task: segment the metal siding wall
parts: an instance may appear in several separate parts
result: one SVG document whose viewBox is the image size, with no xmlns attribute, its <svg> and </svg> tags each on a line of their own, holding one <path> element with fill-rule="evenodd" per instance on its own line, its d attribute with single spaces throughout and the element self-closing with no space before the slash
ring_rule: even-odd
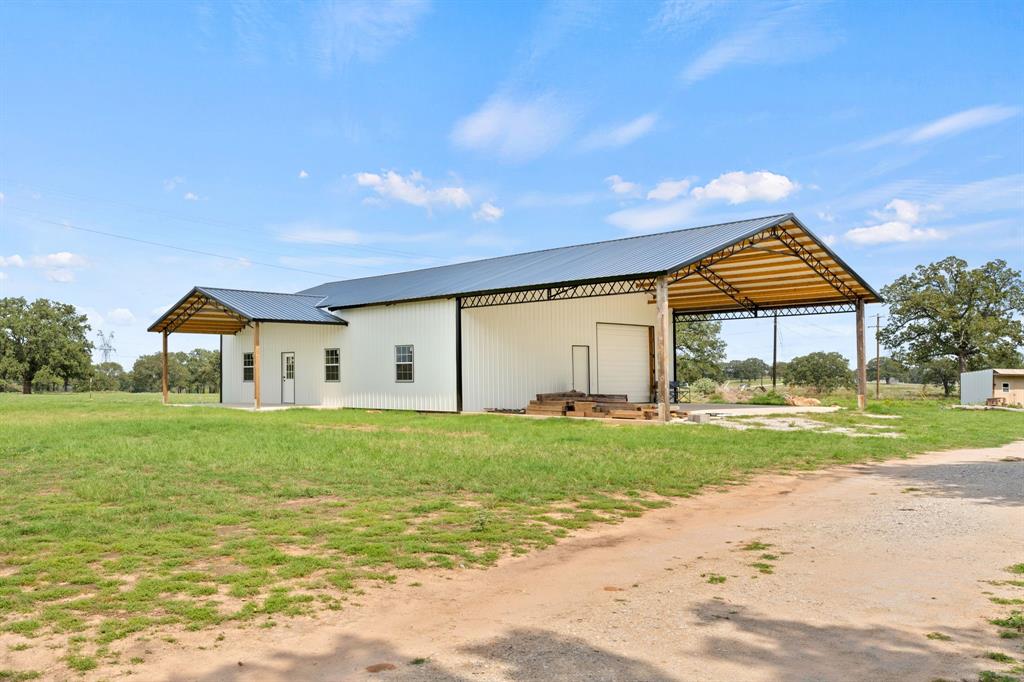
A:
<svg viewBox="0 0 1024 682">
<path fill-rule="evenodd" d="M 981 370 L 962 373 L 960 382 L 961 392 L 961 404 L 981 404 L 985 403 L 986 399 L 992 397 L 993 383 L 993 370 Z"/>
<path fill-rule="evenodd" d="M 309 324 L 261 323 L 261 396 L 263 405 L 276 405 L 281 403 L 281 353 L 291 351 L 295 353 L 295 405 L 310 405 L 343 406 L 341 383 L 324 382 L 324 348 L 342 348 L 345 328 L 340 326 Z M 254 383 L 242 381 L 242 358 L 244 353 L 253 351 L 253 329 L 248 327 L 236 335 L 224 337 L 224 403 L 252 403 L 254 396 Z"/>
<path fill-rule="evenodd" d="M 630 294 L 561 301 L 540 302 L 462 310 L 463 350 L 463 394 L 465 411 L 481 411 L 486 408 L 523 408 L 536 393 L 570 390 L 572 385 L 572 345 L 590 345 L 591 385 L 598 386 L 596 329 L 598 322 L 652 325 L 656 322 L 655 306 L 648 304 L 646 294 Z"/>
<path fill-rule="evenodd" d="M 343 334 L 341 365 L 344 405 L 353 407 L 437 411 L 456 411 L 455 322 L 456 308 L 454 299 L 439 299 L 413 303 L 357 308 L 338 311 L 338 315 L 350 323 Z M 414 348 L 414 381 L 410 383 L 395 382 L 395 345 L 412 344 Z"/>
</svg>

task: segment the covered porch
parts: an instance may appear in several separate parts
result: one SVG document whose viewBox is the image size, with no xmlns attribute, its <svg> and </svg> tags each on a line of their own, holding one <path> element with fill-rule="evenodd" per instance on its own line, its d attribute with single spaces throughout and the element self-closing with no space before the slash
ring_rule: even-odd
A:
<svg viewBox="0 0 1024 682">
<path fill-rule="evenodd" d="M 164 405 L 169 403 L 168 336 L 173 333 L 214 334 L 220 336 L 234 336 L 246 329 L 252 329 L 252 366 L 253 400 L 251 404 L 233 403 L 219 403 L 226 407 L 263 409 L 261 393 L 264 370 L 261 349 L 261 323 L 273 322 L 278 323 L 348 325 L 345 320 L 315 306 L 322 297 L 313 295 L 274 293 L 203 287 L 194 288 L 149 327 L 147 331 L 160 333 L 162 338 L 162 393 Z M 223 402 L 223 370 L 222 366 L 221 397 Z"/>
</svg>

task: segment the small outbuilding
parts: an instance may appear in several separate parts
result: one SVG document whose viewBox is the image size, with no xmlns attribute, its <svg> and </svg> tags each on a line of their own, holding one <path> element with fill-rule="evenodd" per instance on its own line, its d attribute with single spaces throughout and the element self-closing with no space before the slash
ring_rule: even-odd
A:
<svg viewBox="0 0 1024 682">
<path fill-rule="evenodd" d="M 998 403 L 1009 405 L 1024 405 L 1024 368 L 1009 368 L 997 369 L 993 368 L 962 373 L 960 382 L 961 392 L 961 404 L 968 405 L 975 404 Z"/>
<path fill-rule="evenodd" d="M 876 291 L 791 213 L 519 254 L 386 275 L 326 283 L 295 293 L 258 292 L 195 286 L 148 329 L 163 334 L 165 401 L 167 336 L 172 333 L 203 333 L 221 336 L 222 402 L 257 406 L 286 404 L 457 412 L 523 408 L 536 394 L 569 391 L 626 396 L 630 402 L 657 403 L 659 417 L 667 420 L 674 367 L 674 324 L 684 319 L 713 320 L 832 313 L 856 313 L 859 402 L 865 401 L 864 306 L 881 300 Z"/>
</svg>

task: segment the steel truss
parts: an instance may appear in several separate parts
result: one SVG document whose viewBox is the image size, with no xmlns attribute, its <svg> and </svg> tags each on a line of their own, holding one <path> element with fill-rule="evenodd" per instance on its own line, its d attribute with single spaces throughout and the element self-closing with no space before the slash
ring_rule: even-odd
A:
<svg viewBox="0 0 1024 682">
<path fill-rule="evenodd" d="M 246 326 L 249 324 L 250 320 L 238 314 L 222 305 L 218 302 L 202 294 L 198 294 L 196 299 L 180 312 L 165 326 L 164 331 L 168 334 L 172 333 L 178 329 L 196 314 L 208 305 L 215 308 L 240 322 Z"/>
<path fill-rule="evenodd" d="M 719 321 L 739 319 L 751 319 L 756 318 L 769 319 L 775 316 L 781 317 L 826 314 L 851 313 L 856 312 L 856 303 L 836 303 L 834 304 L 817 304 L 777 308 L 761 308 L 756 311 L 739 310 L 723 311 L 697 311 L 689 312 L 680 310 L 672 312 L 675 320 L 685 319 L 695 321 Z"/>
<path fill-rule="evenodd" d="M 737 319 L 764 316 L 771 314 L 788 315 L 816 314 L 839 312 L 852 312 L 859 295 L 822 261 L 813 254 L 782 226 L 776 224 L 669 274 L 669 285 L 694 275 L 698 275 L 736 303 L 743 310 L 688 313 L 684 311 L 675 312 L 675 317 L 683 316 L 693 319 Z M 797 257 L 820 276 L 847 301 L 843 303 L 772 308 L 759 306 L 743 294 L 742 290 L 712 270 L 712 266 L 740 252 L 750 249 L 764 249 L 755 245 L 769 240 L 778 240 L 789 252 L 772 252 Z M 575 285 L 539 287 L 493 293 L 472 294 L 459 298 L 459 305 L 463 309 L 634 293 L 654 293 L 656 278 L 648 276 L 642 278 L 599 282 Z"/>
<path fill-rule="evenodd" d="M 649 293 L 654 291 L 655 281 L 652 277 L 646 279 L 609 281 L 561 287 L 550 287 L 465 296 L 459 300 L 462 309 L 544 301 L 564 300 L 602 296 L 635 293 Z"/>
</svg>

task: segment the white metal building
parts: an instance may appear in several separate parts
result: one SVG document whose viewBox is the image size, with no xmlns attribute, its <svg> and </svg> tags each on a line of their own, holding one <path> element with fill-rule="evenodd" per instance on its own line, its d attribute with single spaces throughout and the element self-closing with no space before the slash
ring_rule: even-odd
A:
<svg viewBox="0 0 1024 682">
<path fill-rule="evenodd" d="M 591 393 L 625 393 L 633 402 L 659 402 L 667 416 L 668 388 L 674 367 L 672 320 L 681 318 L 714 319 L 837 312 L 857 312 L 859 376 L 863 376 L 863 304 L 880 301 L 878 294 L 792 215 L 782 215 L 534 252 L 401 273 L 327 283 L 295 294 L 245 291 L 205 287 L 194 288 L 149 328 L 164 335 L 165 368 L 168 333 L 219 333 L 222 341 L 222 402 L 260 406 L 285 404 L 435 411 L 474 411 L 523 408 L 536 393 L 575 390 Z"/>
<path fill-rule="evenodd" d="M 960 403 L 964 405 L 977 404 L 985 404 L 990 398 L 1000 399 L 1008 405 L 1024 405 L 1024 368 L 1015 369 L 988 369 L 962 373 L 960 381 L 961 399 Z"/>
</svg>

